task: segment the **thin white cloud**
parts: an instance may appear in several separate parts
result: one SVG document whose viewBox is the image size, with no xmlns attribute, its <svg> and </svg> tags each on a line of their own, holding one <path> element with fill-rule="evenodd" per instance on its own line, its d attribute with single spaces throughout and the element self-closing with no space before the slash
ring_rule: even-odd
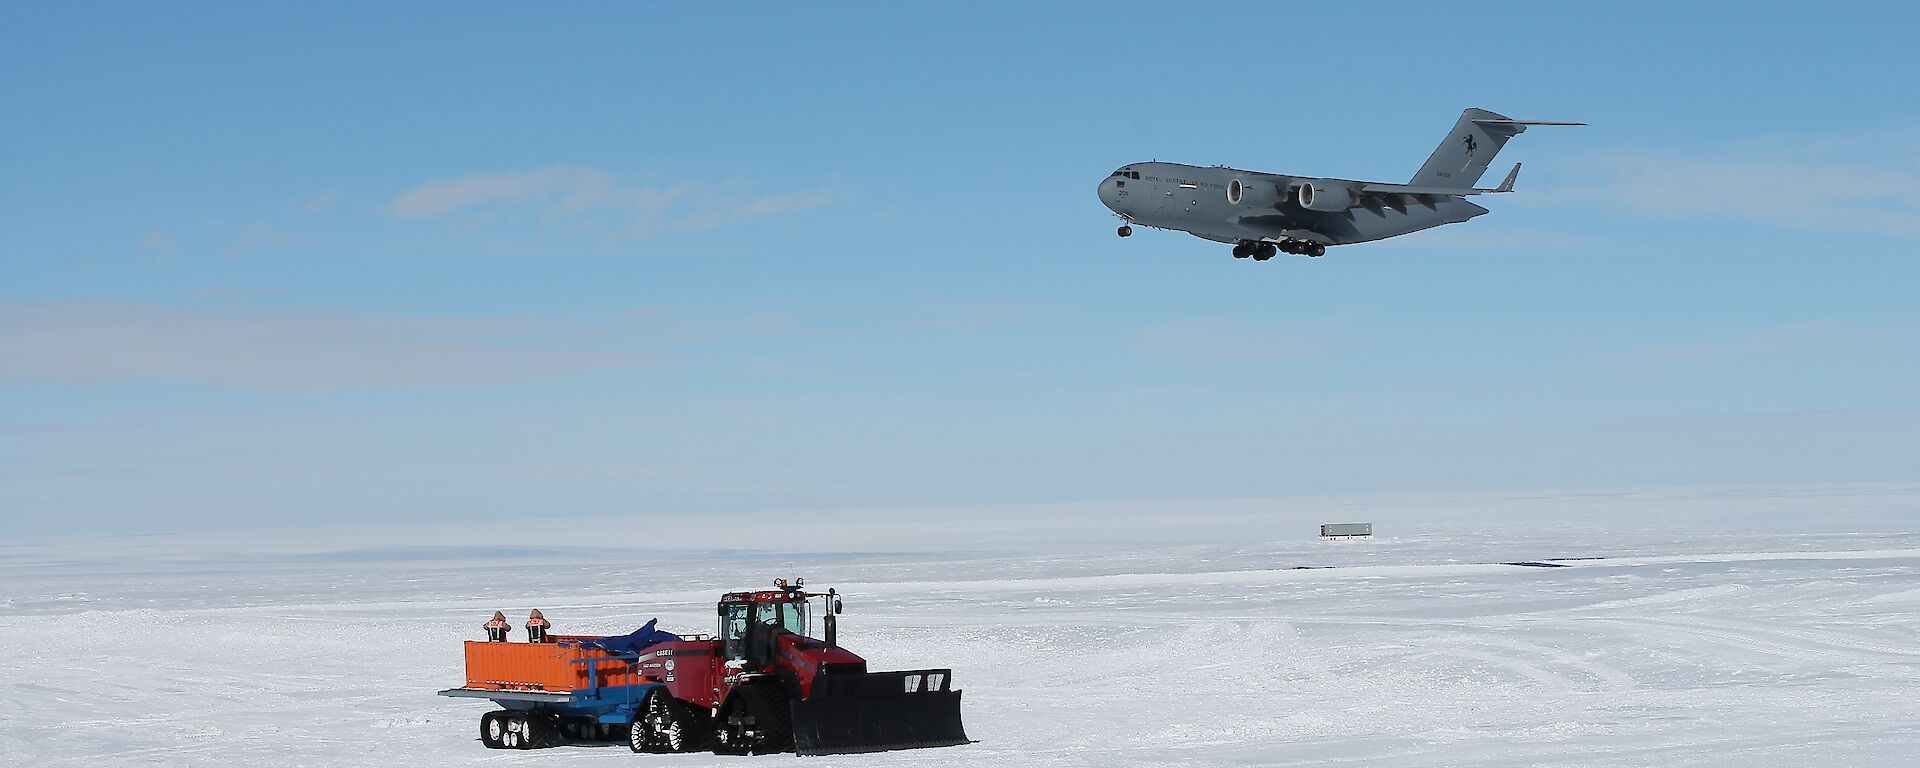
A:
<svg viewBox="0 0 1920 768">
<path fill-rule="evenodd" d="M 536 201 L 563 213 L 584 211 L 606 200 L 617 184 L 603 172 L 584 168 L 550 167 L 531 171 L 500 174 L 477 173 L 453 179 L 439 179 L 427 181 L 395 198 L 386 208 L 387 213 L 400 218 L 415 219 L 435 218 L 484 205 L 506 202 Z"/>
<path fill-rule="evenodd" d="M 1920 158 L 1913 154 L 1910 137 L 1901 142 L 1862 139 L 1797 142 L 1769 142 L 1705 154 L 1676 152 L 1618 152 L 1589 155 L 1574 169 L 1568 186 L 1541 195 L 1542 202 L 1598 206 L 1633 214 L 1666 217 L 1734 219 L 1776 227 L 1827 232 L 1861 231 L 1886 234 L 1920 235 Z"/>
<path fill-rule="evenodd" d="M 1311 335 L 1296 326 L 1251 324 L 1228 318 L 1201 318 L 1169 322 L 1146 328 L 1136 336 L 1136 346 L 1144 357 L 1158 362 L 1208 364 L 1250 364 L 1279 362 L 1301 358 L 1312 352 Z"/>
<path fill-rule="evenodd" d="M 1659 366 L 1678 364 L 1717 364 L 1735 361 L 1803 355 L 1808 352 L 1848 345 L 1903 345 L 1920 336 L 1911 331 L 1895 327 L 1863 326 L 1824 322 L 1777 324 L 1729 334 L 1655 342 L 1630 348 L 1614 357 L 1621 362 Z"/>
<path fill-rule="evenodd" d="M 335 192 L 328 192 L 315 195 L 300 203 L 301 210 L 307 213 L 320 213 L 331 209 L 340 199 L 340 194 Z"/>
<path fill-rule="evenodd" d="M 653 356 L 611 339 L 596 326 L 544 323 L 509 317 L 418 318 L 327 311 L 215 310 L 126 302 L 0 302 L 0 383 L 102 383 L 172 381 L 256 391 L 305 391 L 467 387 L 581 374 L 598 370 L 647 364 Z"/>
<path fill-rule="evenodd" d="M 1479 252 L 1499 251 L 1529 253 L 1563 251 L 1603 244 L 1607 241 L 1577 235 L 1546 231 L 1523 230 L 1469 226 L 1465 227 L 1442 227 L 1421 232 L 1413 238 L 1393 238 L 1362 244 L 1358 246 L 1383 252 L 1403 249 L 1418 253 L 1439 249 Z"/>
<path fill-rule="evenodd" d="M 930 328 L 954 331 L 977 331 L 998 328 L 1009 328 L 1029 324 L 1042 315 L 1049 312 L 1052 308 L 1035 305 L 1022 305 L 1004 302 L 992 302 L 973 304 L 955 304 L 925 308 L 927 313 L 902 323 L 917 329 Z"/>
<path fill-rule="evenodd" d="M 755 198 L 751 197 L 739 198 L 729 202 L 717 200 L 676 220 L 671 226 L 682 231 L 696 231 L 710 229 L 729 223 L 753 219 L 775 214 L 812 209 L 827 205 L 833 197 L 822 189 L 791 194 L 781 194 Z"/>
<path fill-rule="evenodd" d="M 808 190 L 757 196 L 740 184 L 685 181 L 662 186 L 639 186 L 628 184 L 598 169 L 569 167 L 549 167 L 527 171 L 496 174 L 479 173 L 452 179 L 429 180 L 399 195 L 386 206 L 386 213 L 399 219 L 428 220 L 491 207 L 531 211 L 546 219 L 578 219 L 606 224 L 611 232 L 630 235 L 649 235 L 679 231 L 698 231 L 771 215 L 813 209 L 829 204 L 833 198 L 826 190 Z"/>
<path fill-rule="evenodd" d="M 228 244 L 220 249 L 222 256 L 232 256 L 259 251 L 278 249 L 293 245 L 298 241 L 293 235 L 257 223 L 244 229 Z"/>
</svg>

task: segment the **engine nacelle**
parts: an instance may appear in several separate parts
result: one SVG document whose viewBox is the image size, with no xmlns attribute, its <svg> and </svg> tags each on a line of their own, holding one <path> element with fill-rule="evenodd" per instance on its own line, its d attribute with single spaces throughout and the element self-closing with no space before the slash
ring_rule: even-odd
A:
<svg viewBox="0 0 1920 768">
<path fill-rule="evenodd" d="M 1273 183 L 1255 180 L 1250 181 L 1237 177 L 1230 180 L 1226 188 L 1226 197 L 1229 204 L 1253 208 L 1273 208 L 1282 196 L 1278 188 Z"/>
<path fill-rule="evenodd" d="M 1344 211 L 1353 206 L 1354 199 L 1350 190 L 1344 186 L 1323 181 L 1306 181 L 1299 186 L 1297 192 L 1299 205 L 1304 208 L 1315 211 L 1334 212 Z"/>
</svg>

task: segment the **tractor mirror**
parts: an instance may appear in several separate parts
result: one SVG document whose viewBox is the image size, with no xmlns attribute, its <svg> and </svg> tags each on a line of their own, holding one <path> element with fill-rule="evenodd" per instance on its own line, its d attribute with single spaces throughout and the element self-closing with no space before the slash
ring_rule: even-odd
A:
<svg viewBox="0 0 1920 768">
<path fill-rule="evenodd" d="M 842 614 L 844 609 L 843 603 L 839 598 L 835 598 L 833 602 L 832 611 L 835 614 Z"/>
</svg>

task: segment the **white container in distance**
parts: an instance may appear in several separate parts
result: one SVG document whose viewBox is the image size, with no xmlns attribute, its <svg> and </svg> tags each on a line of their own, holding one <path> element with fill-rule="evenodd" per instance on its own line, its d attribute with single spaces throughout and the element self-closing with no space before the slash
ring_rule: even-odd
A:
<svg viewBox="0 0 1920 768">
<path fill-rule="evenodd" d="M 1372 529 L 1372 523 L 1335 523 L 1323 524 L 1320 528 L 1320 538 L 1324 540 L 1371 538 L 1373 534 Z"/>
</svg>

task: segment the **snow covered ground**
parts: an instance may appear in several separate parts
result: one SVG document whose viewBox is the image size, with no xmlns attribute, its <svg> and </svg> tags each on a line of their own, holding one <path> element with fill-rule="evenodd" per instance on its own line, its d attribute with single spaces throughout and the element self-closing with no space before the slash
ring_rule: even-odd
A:
<svg viewBox="0 0 1920 768">
<path fill-rule="evenodd" d="M 953 666 L 972 746 L 809 760 L 812 765 L 1070 766 L 1125 765 L 1920 765 L 1920 492 L 1920 488 L 1690 490 L 1686 491 L 1084 506 L 847 514 L 828 527 L 819 516 L 678 522 L 665 529 L 636 520 L 284 532 L 270 536 L 0 543 L 0 765 L 181 765 L 784 765 L 795 758 L 633 755 L 623 747 L 566 747 L 530 753 L 484 751 L 474 737 L 484 703 L 435 697 L 461 679 L 460 646 L 496 608 L 518 620 L 537 606 L 564 632 L 623 632 L 656 615 L 665 627 L 709 632 L 718 591 L 794 575 L 848 592 L 842 642 L 882 668 Z M 1367 542 L 1317 542 L 1314 524 L 1373 519 L 1381 537 Z M 769 541 L 756 552 L 725 548 L 729 535 Z M 1500 564 L 1554 558 L 1565 568 Z"/>
</svg>

